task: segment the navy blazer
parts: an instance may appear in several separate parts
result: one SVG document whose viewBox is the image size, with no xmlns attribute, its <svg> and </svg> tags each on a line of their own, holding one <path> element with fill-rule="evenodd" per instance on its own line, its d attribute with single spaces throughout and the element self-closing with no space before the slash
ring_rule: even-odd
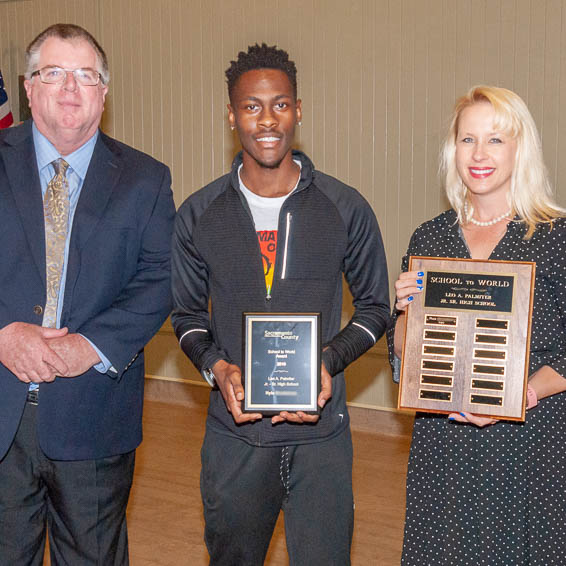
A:
<svg viewBox="0 0 566 566">
<path fill-rule="evenodd" d="M 170 312 L 170 244 L 175 209 L 172 197 L 170 171 L 164 164 L 105 135 L 101 131 L 85 178 L 73 220 L 61 324 L 89 338 L 111 362 L 116 371 L 102 374 L 93 368 L 76 378 L 56 378 L 54 382 L 41 384 L 38 411 L 38 438 L 42 449 L 49 458 L 64 460 L 95 459 L 132 451 L 141 443 L 144 366 L 143 349 Z M 41 190 L 30 121 L 20 126 L 0 131 L 0 328 L 17 321 L 41 325 L 46 298 L 44 225 Z M 16 433 L 25 404 L 28 386 L 0 363 L 0 459 L 6 454 Z"/>
</svg>

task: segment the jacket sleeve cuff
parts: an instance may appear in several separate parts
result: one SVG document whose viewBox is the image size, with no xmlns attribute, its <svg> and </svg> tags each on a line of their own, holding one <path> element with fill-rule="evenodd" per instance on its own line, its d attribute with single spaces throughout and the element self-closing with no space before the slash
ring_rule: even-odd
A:
<svg viewBox="0 0 566 566">
<path fill-rule="evenodd" d="M 203 369 L 210 368 L 218 361 L 225 358 L 215 345 L 208 330 L 203 328 L 189 329 L 182 333 L 179 339 L 180 346 L 183 351 L 196 367 L 200 373 Z"/>
<path fill-rule="evenodd" d="M 350 323 L 338 335 L 333 338 L 331 342 L 325 345 L 321 356 L 325 366 L 330 375 L 334 376 L 341 372 L 351 363 L 364 353 L 375 344 L 373 337 L 361 326 Z"/>
<path fill-rule="evenodd" d="M 92 348 L 95 350 L 101 361 L 97 364 L 93 366 L 95 370 L 102 374 L 107 374 L 113 378 L 118 375 L 111 362 L 108 359 L 94 343 L 88 338 L 82 334 L 80 334 L 84 339 L 88 341 Z"/>
<path fill-rule="evenodd" d="M 325 367 L 331 376 L 333 376 L 340 372 L 339 371 L 340 362 L 338 354 L 330 347 L 323 350 L 321 357 Z"/>
</svg>

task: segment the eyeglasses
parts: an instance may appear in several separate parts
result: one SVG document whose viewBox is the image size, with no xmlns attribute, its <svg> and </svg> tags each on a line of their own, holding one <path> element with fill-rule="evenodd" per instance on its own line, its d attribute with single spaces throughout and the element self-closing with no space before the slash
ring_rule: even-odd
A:
<svg viewBox="0 0 566 566">
<path fill-rule="evenodd" d="M 66 69 L 56 66 L 47 66 L 31 73 L 31 77 L 39 75 L 41 82 L 48 84 L 62 84 L 66 81 L 67 73 L 72 73 L 76 82 L 83 86 L 94 86 L 98 84 L 101 77 L 100 73 L 95 70 L 90 68 Z"/>
</svg>

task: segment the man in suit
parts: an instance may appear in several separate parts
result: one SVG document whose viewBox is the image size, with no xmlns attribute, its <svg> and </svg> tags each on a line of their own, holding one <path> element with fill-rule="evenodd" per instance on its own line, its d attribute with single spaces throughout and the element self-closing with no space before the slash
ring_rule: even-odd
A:
<svg viewBox="0 0 566 566">
<path fill-rule="evenodd" d="M 170 312 L 170 242 L 174 209 L 168 168 L 150 157 L 104 135 L 99 129 L 109 77 L 106 55 L 94 38 L 84 29 L 70 24 L 57 24 L 44 30 L 27 48 L 26 91 L 34 120 L 0 133 L 0 240 L 3 246 L 0 274 L 0 558 L 2 565 L 42 564 L 47 527 L 49 535 L 52 564 L 128 564 L 128 554 L 125 512 L 133 475 L 135 448 L 140 444 L 144 371 L 143 348 Z"/>
</svg>

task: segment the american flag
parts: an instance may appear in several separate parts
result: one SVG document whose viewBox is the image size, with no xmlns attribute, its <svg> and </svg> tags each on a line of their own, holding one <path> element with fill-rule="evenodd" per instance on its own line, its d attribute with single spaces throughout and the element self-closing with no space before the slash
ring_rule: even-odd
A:
<svg viewBox="0 0 566 566">
<path fill-rule="evenodd" d="M 8 127 L 13 124 L 13 118 L 10 107 L 7 94 L 4 87 L 4 83 L 1 71 L 0 72 L 0 129 Z"/>
</svg>

